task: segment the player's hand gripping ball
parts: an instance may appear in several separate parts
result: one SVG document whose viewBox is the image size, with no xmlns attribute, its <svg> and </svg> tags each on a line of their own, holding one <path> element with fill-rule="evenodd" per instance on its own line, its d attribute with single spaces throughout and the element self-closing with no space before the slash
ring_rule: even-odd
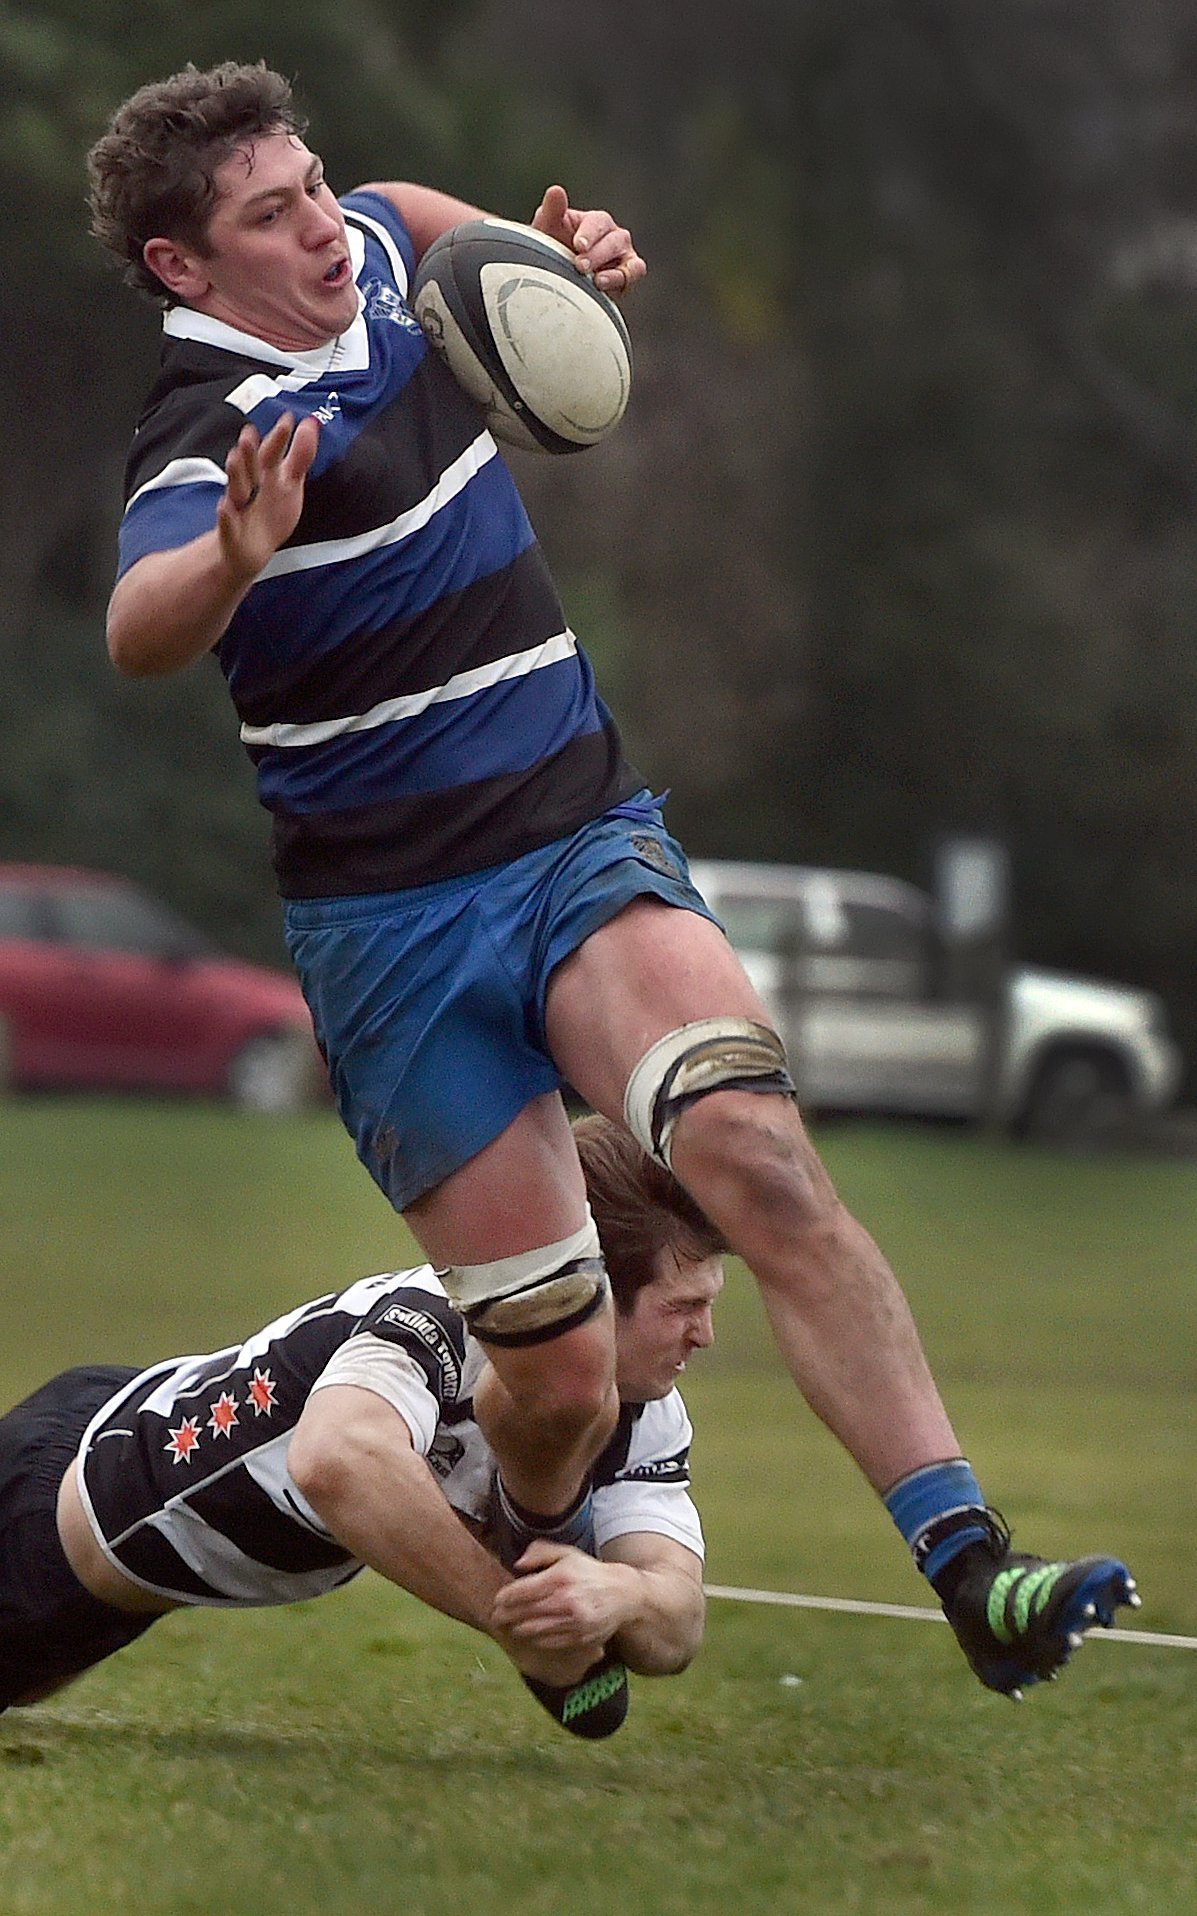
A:
<svg viewBox="0 0 1197 1916">
<path fill-rule="evenodd" d="M 508 445 L 559 454 L 577 452 L 606 438 L 624 414 L 631 387 L 632 357 L 628 332 L 618 308 L 579 271 L 569 248 L 529 226 L 489 217 L 461 223 L 439 236 L 421 260 L 414 283 L 411 305 L 427 336 L 464 389 L 483 407 L 490 430 Z"/>
</svg>

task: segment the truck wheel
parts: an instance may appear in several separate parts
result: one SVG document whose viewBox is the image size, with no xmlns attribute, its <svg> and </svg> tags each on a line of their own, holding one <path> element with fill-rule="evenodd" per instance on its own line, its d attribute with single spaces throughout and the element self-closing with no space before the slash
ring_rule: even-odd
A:
<svg viewBox="0 0 1197 1916">
<path fill-rule="evenodd" d="M 304 1033 L 298 1030 L 281 1029 L 262 1033 L 248 1040 L 231 1060 L 226 1073 L 227 1090 L 232 1101 L 239 1109 L 266 1114 L 290 1114 L 300 1109 L 311 1099 L 314 1083 L 312 1046 Z"/>
<path fill-rule="evenodd" d="M 1134 1101 L 1127 1071 L 1120 1058 L 1109 1052 L 1078 1048 L 1052 1054 L 1039 1065 L 1015 1130 L 1030 1139 L 1070 1149 L 1095 1149 L 1118 1142 L 1129 1130 L 1134 1111 Z"/>
</svg>

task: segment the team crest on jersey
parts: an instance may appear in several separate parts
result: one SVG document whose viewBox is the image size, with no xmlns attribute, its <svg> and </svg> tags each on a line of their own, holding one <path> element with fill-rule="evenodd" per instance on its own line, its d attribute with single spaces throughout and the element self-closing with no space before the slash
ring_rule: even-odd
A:
<svg viewBox="0 0 1197 1916">
<path fill-rule="evenodd" d="M 452 1433 L 443 1430 L 437 1432 L 425 1460 L 429 1467 L 439 1479 L 446 1479 L 465 1454 L 466 1445 Z"/>
<path fill-rule="evenodd" d="M 216 1438 L 222 1436 L 231 1441 L 231 1430 L 240 1423 L 237 1414 L 238 1402 L 230 1392 L 223 1392 L 215 1403 L 209 1406 L 210 1415 L 207 1426 Z"/>
<path fill-rule="evenodd" d="M 379 280 L 371 280 L 362 287 L 367 317 L 385 319 L 417 334 L 423 333 L 420 324 L 397 292 Z"/>
<path fill-rule="evenodd" d="M 189 1463 L 192 1455 L 200 1441 L 199 1423 L 197 1418 L 185 1418 L 177 1429 L 170 1429 L 169 1438 L 163 1449 L 172 1454 L 174 1464 Z"/>
<path fill-rule="evenodd" d="M 253 1375 L 247 1387 L 247 1401 L 254 1411 L 255 1419 L 262 1416 L 270 1417 L 277 1403 L 276 1385 L 272 1379 L 268 1368 L 263 1370 L 255 1366 Z"/>
</svg>

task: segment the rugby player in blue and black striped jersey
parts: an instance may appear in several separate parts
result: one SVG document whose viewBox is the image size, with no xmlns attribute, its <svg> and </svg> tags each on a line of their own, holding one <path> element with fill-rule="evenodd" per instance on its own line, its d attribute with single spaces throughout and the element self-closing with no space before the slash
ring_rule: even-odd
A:
<svg viewBox="0 0 1197 1916">
<path fill-rule="evenodd" d="M 609 1289 L 560 1090 L 567 1082 L 671 1168 L 755 1274 L 779 1345 L 799 1389 L 866 1472 L 934 1586 L 981 1681 L 1009 1695 L 1060 1667 L 1088 1623 L 1134 1595 L 1126 1568 L 1113 1557 L 1050 1565 L 1011 1553 L 941 1405 L 902 1292 L 877 1246 L 841 1204 L 799 1118 L 781 1042 L 632 767 L 563 612 L 519 496 L 481 416 L 425 342 L 405 299 L 418 258 L 442 231 L 479 210 L 408 181 L 377 181 L 334 199 L 284 80 L 264 67 L 227 65 L 150 84 L 124 103 L 89 157 L 94 232 L 165 311 L 163 365 L 133 439 L 108 642 L 116 666 L 135 675 L 171 672 L 213 651 L 227 679 L 273 829 L 287 935 L 345 1122 L 369 1171 L 412 1228 L 492 1360 L 475 1407 L 500 1463 L 500 1504 L 509 1561 L 538 1533 L 586 1544 L 592 1531 L 587 1476 L 618 1415 Z M 533 217 L 607 293 L 622 295 L 645 271 L 626 229 L 551 186 Z"/>
</svg>

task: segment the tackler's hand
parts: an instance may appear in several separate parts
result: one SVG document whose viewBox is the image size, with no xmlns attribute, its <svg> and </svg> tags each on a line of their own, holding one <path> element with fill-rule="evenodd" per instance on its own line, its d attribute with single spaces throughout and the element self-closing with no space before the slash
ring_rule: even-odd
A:
<svg viewBox="0 0 1197 1916">
<path fill-rule="evenodd" d="M 586 1552 L 537 1538 L 519 1559 L 516 1578 L 496 1595 L 493 1619 L 518 1644 L 554 1651 L 583 1650 L 592 1661 L 628 1619 L 630 1607 L 629 1588 L 636 1578 L 626 1565 L 599 1561 Z"/>
</svg>

